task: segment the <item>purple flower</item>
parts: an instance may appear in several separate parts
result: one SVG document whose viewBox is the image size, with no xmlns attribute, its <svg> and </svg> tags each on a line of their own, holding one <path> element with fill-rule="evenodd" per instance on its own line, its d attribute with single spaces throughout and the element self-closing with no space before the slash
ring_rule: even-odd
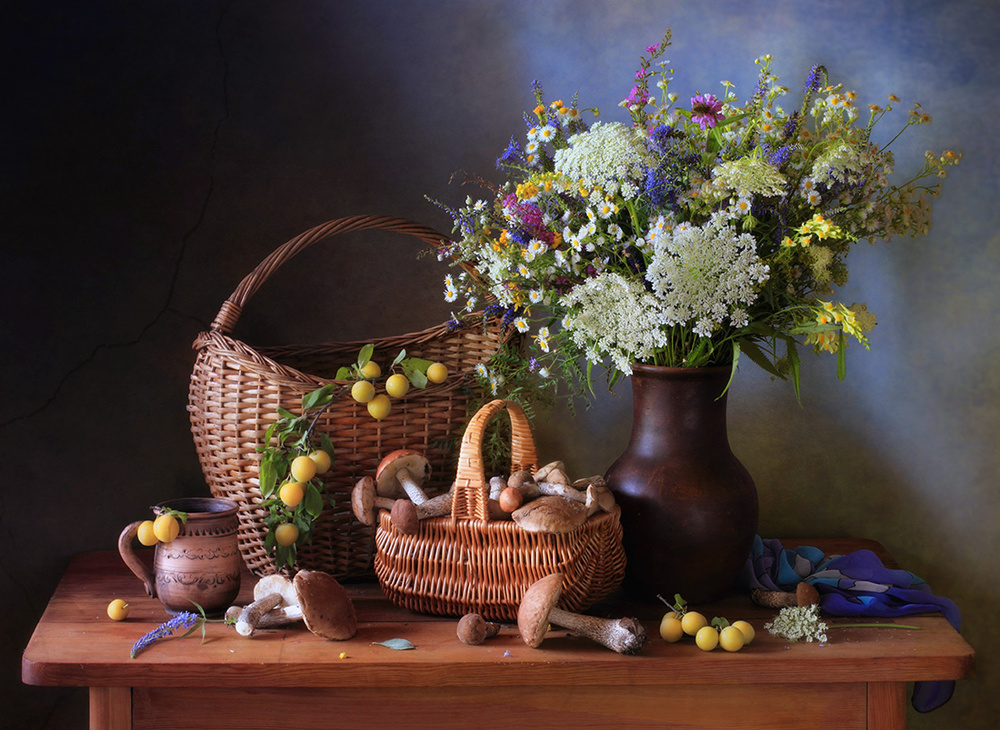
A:
<svg viewBox="0 0 1000 730">
<path fill-rule="evenodd" d="M 520 146 L 513 136 L 511 139 L 507 147 L 496 161 L 497 168 L 501 168 L 504 164 L 516 161 L 521 157 L 521 150 Z"/>
<path fill-rule="evenodd" d="M 717 122 L 723 119 L 722 108 L 722 102 L 710 94 L 703 95 L 699 94 L 691 98 L 691 121 L 699 123 L 702 129 L 713 128 L 716 126 Z"/>
<path fill-rule="evenodd" d="M 194 613 L 190 612 L 181 612 L 149 633 L 140 638 L 132 647 L 130 656 L 133 658 L 141 651 L 153 643 L 161 639 L 171 635 L 176 631 L 182 629 L 187 629 L 198 623 L 201 617 Z"/>
</svg>

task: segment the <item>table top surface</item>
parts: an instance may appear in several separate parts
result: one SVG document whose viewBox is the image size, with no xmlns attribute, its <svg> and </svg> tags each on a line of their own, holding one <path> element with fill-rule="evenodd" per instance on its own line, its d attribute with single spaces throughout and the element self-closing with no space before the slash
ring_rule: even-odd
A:
<svg viewBox="0 0 1000 730">
<path fill-rule="evenodd" d="M 204 639 L 199 631 L 185 638 L 170 637 L 156 642 L 132 660 L 129 653 L 134 642 L 169 618 L 159 601 L 146 597 L 142 585 L 112 550 L 75 555 L 22 655 L 22 679 L 27 684 L 61 686 L 376 687 L 380 686 L 629 685 L 808 682 L 895 682 L 968 678 L 973 673 L 975 652 L 938 612 L 890 619 L 822 617 L 829 624 L 888 623 L 920 626 L 920 630 L 897 628 L 844 628 L 829 631 L 829 644 L 793 643 L 771 636 L 763 627 L 778 611 L 754 606 L 746 594 L 735 594 L 718 603 L 692 607 L 708 616 L 750 620 L 756 631 L 754 643 L 738 652 L 702 652 L 689 638 L 673 645 L 659 639 L 658 626 L 665 607 L 651 604 L 629 605 L 617 597 L 587 612 L 598 616 L 635 616 L 645 623 L 650 639 L 638 656 L 622 656 L 555 626 L 538 649 L 529 648 L 519 636 L 516 625 L 503 625 L 498 636 L 479 646 L 465 646 L 456 637 L 457 618 L 420 615 L 390 604 L 376 583 L 346 585 L 358 615 L 358 633 L 348 641 L 327 641 L 312 634 L 300 623 L 243 637 L 222 623 L 208 623 Z M 787 540 L 784 545 L 809 544 L 835 555 L 862 548 L 875 549 L 891 567 L 892 561 L 878 544 L 864 540 Z M 113 598 L 124 598 L 131 605 L 128 619 L 118 623 L 107 618 L 106 607 Z M 397 638 L 409 640 L 416 648 L 399 651 L 377 643 Z M 246 573 L 238 603 L 249 602 L 255 579 Z"/>
</svg>

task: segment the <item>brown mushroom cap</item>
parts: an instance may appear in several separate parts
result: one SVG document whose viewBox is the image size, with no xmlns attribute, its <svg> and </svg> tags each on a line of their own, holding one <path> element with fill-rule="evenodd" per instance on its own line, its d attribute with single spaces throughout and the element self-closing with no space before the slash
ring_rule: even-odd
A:
<svg viewBox="0 0 1000 730">
<path fill-rule="evenodd" d="M 390 513 L 393 526 L 403 534 L 412 535 L 418 532 L 420 523 L 418 511 L 415 505 L 408 500 L 402 499 L 397 499 L 394 503 Z"/>
<path fill-rule="evenodd" d="M 799 607 L 819 604 L 820 599 L 818 590 L 813 585 L 803 581 L 798 584 L 795 591 L 796 597 L 796 603 Z"/>
<path fill-rule="evenodd" d="M 587 519 L 586 508 L 583 503 L 557 496 L 543 496 L 529 502 L 512 513 L 513 520 L 523 529 L 529 532 L 540 532 L 556 534 L 561 534 L 571 532 L 585 523 Z"/>
<path fill-rule="evenodd" d="M 561 598 L 563 583 L 563 576 L 559 573 L 553 573 L 537 581 L 529 587 L 522 598 L 518 608 L 517 623 L 521 637 L 529 647 L 536 648 L 540 645 L 548 629 L 550 613 Z"/>
<path fill-rule="evenodd" d="M 333 640 L 346 640 L 354 636 L 357 630 L 357 621 L 354 606 L 345 589 L 329 574 L 321 571 L 301 570 L 294 576 L 294 585 L 297 591 L 305 623 L 308 629 L 318 636 Z"/>
<path fill-rule="evenodd" d="M 430 464 L 424 455 L 417 451 L 409 449 L 402 449 L 391 452 L 384 457 L 377 468 L 375 478 L 376 488 L 379 495 L 385 497 L 405 497 L 406 493 L 396 476 L 399 470 L 405 468 L 409 473 L 416 484 L 420 486 L 426 482 L 430 475 L 431 469 Z"/>
<path fill-rule="evenodd" d="M 482 644 L 486 639 L 491 638 L 497 634 L 499 630 L 499 625 L 495 623 L 485 621 L 480 614 L 474 613 L 470 613 L 463 616 L 458 623 L 456 630 L 457 637 L 465 644 L 474 645 Z"/>
<path fill-rule="evenodd" d="M 375 481 L 369 476 L 363 476 L 357 483 L 352 491 L 351 497 L 352 503 L 352 510 L 358 521 L 367 526 L 373 526 L 375 521 L 374 497 L 375 495 Z"/>
</svg>

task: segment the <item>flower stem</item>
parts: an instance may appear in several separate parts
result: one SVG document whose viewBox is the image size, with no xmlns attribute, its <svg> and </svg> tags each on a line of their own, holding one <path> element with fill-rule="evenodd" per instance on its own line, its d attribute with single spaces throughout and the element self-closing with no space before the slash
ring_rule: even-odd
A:
<svg viewBox="0 0 1000 730">
<path fill-rule="evenodd" d="M 832 624 L 827 626 L 828 629 L 841 628 L 897 628 L 911 630 L 923 630 L 920 626 L 889 623 L 854 623 L 850 624 Z"/>
</svg>

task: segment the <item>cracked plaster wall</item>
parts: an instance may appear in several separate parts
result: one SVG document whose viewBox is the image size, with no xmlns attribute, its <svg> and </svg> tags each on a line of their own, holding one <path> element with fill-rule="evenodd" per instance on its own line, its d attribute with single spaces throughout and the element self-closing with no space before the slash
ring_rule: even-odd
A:
<svg viewBox="0 0 1000 730">
<path fill-rule="evenodd" d="M 791 2 L 337 2 L 57 2 L 6 4 L 4 31 L 6 105 L 0 227 L 3 244 L 0 333 L 3 392 L 0 408 L 0 579 L 6 630 L 0 654 L 6 721 L 13 727 L 81 727 L 87 716 L 84 690 L 24 687 L 19 681 L 19 655 L 71 554 L 113 546 L 119 529 L 162 499 L 205 493 L 184 410 L 194 339 L 243 275 L 278 244 L 323 220 L 359 213 L 400 214 L 449 230 L 450 223 L 423 195 L 459 202 L 466 193 L 447 181 L 458 168 L 484 175 L 531 103 L 529 83 L 539 78 L 553 99 L 575 93 L 613 119 L 642 49 L 671 25 L 676 86 L 683 91 L 711 91 L 728 78 L 744 93 L 753 85 L 753 58 L 770 51 L 777 71 L 793 90 L 815 61 L 874 103 L 890 92 L 922 102 L 936 123 L 905 143 L 900 164 L 930 148 L 955 147 L 967 155 L 940 198 L 931 235 L 854 252 L 850 289 L 881 316 L 871 353 L 852 352 L 848 381 L 837 384 L 831 361 L 807 361 L 803 409 L 786 388 L 745 367 L 731 397 L 732 446 L 758 480 L 764 535 L 872 537 L 964 610 L 966 636 L 979 653 L 979 673 L 939 712 L 910 718 L 910 727 L 989 727 L 1000 710 L 996 660 L 1000 639 L 991 616 L 1000 603 L 996 562 L 981 562 L 998 548 L 997 445 L 1000 441 L 1000 331 L 996 323 L 1000 261 L 996 221 L 997 141 L 980 120 L 997 118 L 997 59 L 990 33 L 1000 17 L 992 2 L 838 2 L 819 8 Z M 439 266 L 402 240 L 359 239 L 333 243 L 290 264 L 256 296 L 241 322 L 240 336 L 255 344 L 365 338 L 420 329 L 444 318 Z M 628 385 L 572 418 L 562 415 L 538 427 L 542 455 L 563 458 L 581 473 L 602 472 L 623 447 L 629 431 Z"/>
</svg>

